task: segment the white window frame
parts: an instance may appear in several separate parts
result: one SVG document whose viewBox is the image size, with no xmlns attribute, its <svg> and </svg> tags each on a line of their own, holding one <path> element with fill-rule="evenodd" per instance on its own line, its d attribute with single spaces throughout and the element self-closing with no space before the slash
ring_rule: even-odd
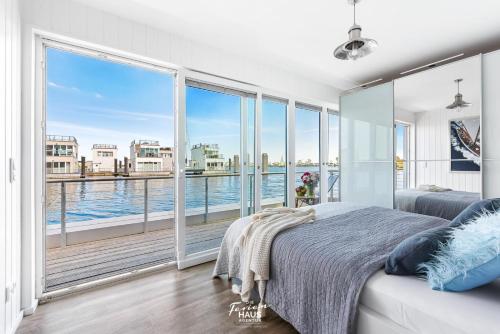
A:
<svg viewBox="0 0 500 334">
<path fill-rule="evenodd" d="M 33 255 L 35 265 L 34 269 L 35 287 L 34 295 L 37 300 L 65 294 L 80 289 L 84 289 L 94 285 L 103 284 L 111 279 L 104 279 L 48 293 L 44 291 L 45 287 L 45 255 L 46 247 L 45 243 L 46 225 L 45 200 L 45 181 L 46 161 L 45 157 L 46 139 L 46 112 L 45 108 L 46 72 L 46 48 L 53 48 L 70 52 L 74 52 L 81 55 L 99 58 L 104 58 L 109 61 L 117 62 L 166 73 L 175 77 L 177 73 L 176 69 L 154 61 L 144 58 L 93 45 L 89 45 L 80 41 L 76 41 L 33 29 L 33 42 L 35 46 L 35 52 L 33 66 L 34 73 L 32 78 L 34 119 L 39 126 L 35 126 L 34 151 L 34 194 L 35 198 L 34 237 L 35 238 Z M 113 278 L 118 280 L 125 275 L 131 277 L 130 273 L 119 275 Z M 149 269 L 134 271 L 134 276 Z M 172 263 L 166 263 L 155 268 L 172 265 Z M 31 291 L 31 287 L 27 287 L 23 281 L 23 288 Z M 23 245 L 23 249 L 28 246 Z"/>
<path fill-rule="evenodd" d="M 403 151 L 404 153 L 403 161 L 405 161 L 406 167 L 405 165 L 404 185 L 403 189 L 407 189 L 411 187 L 411 156 L 412 152 L 411 145 L 411 130 L 412 124 L 404 121 L 394 120 L 394 160 L 397 155 L 397 137 L 396 130 L 398 125 L 405 127 L 405 134 Z M 397 180 L 396 161 L 394 161 L 395 174 L 394 181 L 394 189 L 397 190 Z"/>
</svg>

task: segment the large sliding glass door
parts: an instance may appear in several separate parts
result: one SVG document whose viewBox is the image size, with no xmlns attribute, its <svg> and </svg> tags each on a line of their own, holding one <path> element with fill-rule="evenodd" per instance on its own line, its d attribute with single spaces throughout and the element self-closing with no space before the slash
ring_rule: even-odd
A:
<svg viewBox="0 0 500 334">
<path fill-rule="evenodd" d="M 104 57 L 96 52 L 50 42 L 43 46 L 45 71 L 42 84 L 45 92 L 43 110 L 47 121 L 44 135 L 45 149 L 44 155 L 45 177 L 44 270 L 43 292 L 47 292 L 75 286 L 149 267 L 175 261 L 174 196 L 174 75 L 171 71 L 116 57 Z"/>
<path fill-rule="evenodd" d="M 394 123 L 393 82 L 366 89 L 341 97 L 341 170 L 342 174 L 341 185 L 341 195 L 342 201 L 393 208 L 393 191 L 394 185 L 393 178 L 394 170 L 393 147 Z"/>
<path fill-rule="evenodd" d="M 165 264 L 177 263 L 180 268 L 213 259 L 228 226 L 238 218 L 253 214 L 258 208 L 313 205 L 326 200 L 327 188 L 329 200 L 338 200 L 338 149 L 328 150 L 322 145 L 336 145 L 335 138 L 338 126 L 338 116 L 334 113 L 326 115 L 326 108 L 269 96 L 262 88 L 181 69 L 177 71 L 115 55 L 56 42 L 40 39 L 37 45 L 40 51 L 42 91 L 46 93 L 39 102 L 47 122 L 43 134 L 46 202 L 43 243 L 43 292 L 49 292 Z"/>
<path fill-rule="evenodd" d="M 255 160 L 254 156 L 255 102 L 254 96 L 238 91 L 188 80 L 186 87 L 186 169 L 185 192 L 185 254 L 190 255 L 219 247 L 227 227 L 237 218 L 250 214 L 254 209 L 254 190 Z"/>
</svg>

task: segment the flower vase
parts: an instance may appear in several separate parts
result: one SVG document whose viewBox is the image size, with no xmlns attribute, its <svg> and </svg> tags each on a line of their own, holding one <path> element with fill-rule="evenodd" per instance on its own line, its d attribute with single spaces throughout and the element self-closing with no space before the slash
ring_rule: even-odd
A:
<svg viewBox="0 0 500 334">
<path fill-rule="evenodd" d="M 308 184 L 307 186 L 306 184 L 306 191 L 307 189 L 306 196 L 307 197 L 314 197 L 314 188 L 312 184 Z"/>
</svg>

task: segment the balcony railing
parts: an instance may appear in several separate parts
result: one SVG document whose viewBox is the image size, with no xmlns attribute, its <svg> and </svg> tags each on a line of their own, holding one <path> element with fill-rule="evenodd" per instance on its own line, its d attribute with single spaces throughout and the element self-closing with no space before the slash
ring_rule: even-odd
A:
<svg viewBox="0 0 500 334">
<path fill-rule="evenodd" d="M 47 135 L 46 138 L 47 141 L 53 141 L 68 142 L 72 142 L 77 143 L 77 141 L 75 137 L 74 136 L 70 136 L 52 135 Z"/>
<path fill-rule="evenodd" d="M 61 179 L 47 180 L 47 184 L 59 185 L 60 197 L 60 215 L 59 219 L 60 229 L 60 246 L 64 247 L 68 245 L 67 238 L 67 210 L 68 184 L 80 184 L 114 182 L 142 182 L 143 186 L 142 191 L 143 195 L 142 232 L 147 233 L 151 222 L 150 215 L 150 200 L 149 196 L 150 188 L 150 184 L 156 180 L 164 180 L 173 179 L 175 176 L 141 176 L 135 177 L 113 177 Z M 203 180 L 204 187 L 203 206 L 203 211 L 197 210 L 197 213 L 202 213 L 202 223 L 206 224 L 209 220 L 209 203 L 211 191 L 209 180 L 220 178 L 238 178 L 240 174 L 233 173 L 220 174 L 192 175 L 186 175 L 186 179 Z M 338 171 L 329 171 L 328 193 L 329 201 L 338 200 L 337 189 L 334 189 L 338 179 Z M 274 205 L 285 205 L 286 197 L 284 184 L 286 172 L 264 172 L 262 176 L 283 176 L 283 193 L 279 196 L 280 200 L 275 200 L 276 203 L 266 203 Z M 255 196 L 254 189 L 254 174 L 249 174 L 249 186 L 248 207 L 253 209 Z M 229 210 L 228 205 L 221 207 L 221 210 Z M 297 176 L 303 172 L 296 172 Z M 230 211 L 236 210 L 233 207 Z M 85 197 L 84 192 L 81 196 Z M 251 213 L 252 209 L 248 211 Z M 124 217 L 120 216 L 115 218 Z"/>
<path fill-rule="evenodd" d="M 45 291 L 53 291 L 104 278 L 174 261 L 176 257 L 175 246 L 174 175 L 142 176 L 47 180 L 47 221 L 45 241 Z M 218 247 L 228 226 L 241 215 L 241 182 L 239 174 L 209 174 L 205 175 L 186 175 L 185 248 L 186 255 Z M 261 207 L 282 206 L 286 201 L 286 173 L 282 172 L 263 173 L 261 200 Z M 249 189 L 247 203 L 242 203 L 249 209 L 248 214 L 253 213 L 254 201 L 254 175 L 250 174 L 248 179 Z M 330 197 L 334 199 L 336 190 L 332 187 Z M 297 172 L 296 183 L 300 181 L 301 172 Z"/>
</svg>

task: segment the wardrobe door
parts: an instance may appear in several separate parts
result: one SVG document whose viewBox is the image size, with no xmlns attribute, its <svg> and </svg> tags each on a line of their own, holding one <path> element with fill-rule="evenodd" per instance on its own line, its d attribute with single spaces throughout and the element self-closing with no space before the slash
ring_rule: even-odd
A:
<svg viewBox="0 0 500 334">
<path fill-rule="evenodd" d="M 350 202 L 366 205 L 372 205 L 393 208 L 394 169 L 393 164 L 393 127 L 394 121 L 393 82 L 355 92 L 341 97 L 340 110 L 341 120 L 340 124 L 341 168 L 342 173 L 341 186 L 341 201 Z"/>
<path fill-rule="evenodd" d="M 500 51 L 497 51 L 483 55 L 482 72 L 483 94 L 482 131 L 482 136 L 481 140 L 483 147 L 483 162 L 482 166 L 483 170 L 483 198 L 496 198 L 500 197 L 500 162 L 500 151 L 497 146 L 500 141 L 500 133 L 498 130 L 498 125 L 500 121 L 500 95 L 497 93 L 500 86 Z"/>
</svg>

